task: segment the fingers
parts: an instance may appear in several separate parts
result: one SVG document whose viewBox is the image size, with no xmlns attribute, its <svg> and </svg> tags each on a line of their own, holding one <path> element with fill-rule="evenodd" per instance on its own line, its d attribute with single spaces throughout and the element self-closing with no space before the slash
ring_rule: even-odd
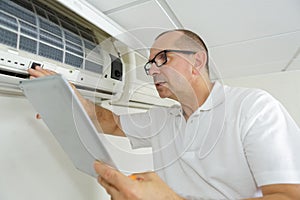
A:
<svg viewBox="0 0 300 200">
<path fill-rule="evenodd" d="M 116 197 L 120 195 L 118 190 L 114 187 L 99 176 L 98 179 L 98 181 L 102 187 L 106 190 L 107 193 L 111 195 L 111 197 L 113 197 L 117 199 L 119 199 Z"/>
<path fill-rule="evenodd" d="M 57 73 L 53 71 L 48 69 L 43 69 L 42 67 L 36 66 L 35 69 L 29 68 L 28 71 L 29 75 L 30 73 L 30 78 L 36 78 L 45 76 L 52 75 L 53 75 Z"/>
<path fill-rule="evenodd" d="M 116 170 L 98 161 L 97 160 L 94 164 L 94 167 L 97 173 L 102 178 L 100 179 L 104 181 L 108 184 L 112 186 L 118 190 L 122 190 L 126 188 L 134 182 L 129 178 L 123 174 Z M 110 186 L 105 185 L 108 187 Z"/>
</svg>

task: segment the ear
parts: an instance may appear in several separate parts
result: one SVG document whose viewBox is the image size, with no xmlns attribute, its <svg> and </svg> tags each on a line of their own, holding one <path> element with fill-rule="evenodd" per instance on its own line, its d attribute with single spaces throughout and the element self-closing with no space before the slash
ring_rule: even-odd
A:
<svg viewBox="0 0 300 200">
<path fill-rule="evenodd" d="M 195 59 L 195 63 L 194 66 L 199 73 L 200 71 L 201 73 L 202 69 L 204 69 L 207 62 L 207 56 L 205 51 L 199 51 L 195 54 L 194 55 Z"/>
</svg>

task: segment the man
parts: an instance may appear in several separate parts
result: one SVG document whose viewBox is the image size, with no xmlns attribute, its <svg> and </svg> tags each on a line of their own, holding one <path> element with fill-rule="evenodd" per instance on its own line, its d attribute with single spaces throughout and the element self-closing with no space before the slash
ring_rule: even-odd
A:
<svg viewBox="0 0 300 200">
<path fill-rule="evenodd" d="M 170 98 L 179 102 L 181 106 L 169 108 L 152 108 L 147 113 L 118 116 L 111 112 L 93 104 L 81 97 L 82 102 L 93 121 L 99 123 L 99 127 L 106 133 L 128 137 L 134 148 L 143 147 L 153 147 L 153 153 L 154 165 L 156 172 L 142 173 L 127 177 L 99 162 L 95 162 L 95 169 L 99 175 L 99 182 L 115 200 L 120 199 L 270 199 L 290 200 L 300 199 L 300 158 L 297 154 L 299 150 L 300 132 L 297 126 L 280 103 L 264 91 L 252 89 L 232 88 L 210 80 L 208 73 L 208 53 L 204 42 L 193 32 L 186 30 L 171 30 L 163 33 L 157 37 L 151 49 L 149 62 L 145 66 L 145 70 L 148 75 L 152 76 L 157 90 L 161 98 Z M 30 68 L 29 72 L 34 78 L 51 73 L 38 67 L 36 71 Z"/>
</svg>

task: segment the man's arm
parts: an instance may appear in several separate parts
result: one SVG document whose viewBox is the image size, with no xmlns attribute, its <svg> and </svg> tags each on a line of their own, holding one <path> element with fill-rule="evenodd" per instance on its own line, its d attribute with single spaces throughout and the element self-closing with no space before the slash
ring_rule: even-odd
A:
<svg viewBox="0 0 300 200">
<path fill-rule="evenodd" d="M 126 176 L 120 172 L 108 166 L 103 163 L 96 161 L 94 167 L 96 171 L 99 176 L 97 181 L 106 189 L 107 193 L 111 195 L 111 199 L 118 200 L 180 200 L 185 200 L 178 195 L 162 181 L 156 173 L 152 172 L 148 172 L 144 173 L 134 174 L 135 179 Z"/>
<path fill-rule="evenodd" d="M 157 200 L 162 199 L 183 200 L 183 198 L 179 196 L 173 191 L 154 173 L 150 172 L 135 174 L 136 179 L 133 181 L 131 177 L 127 177 L 120 172 L 100 162 L 96 161 L 94 165 L 95 170 L 99 176 L 98 181 L 106 190 L 111 196 L 114 200 L 141 199 L 146 200 L 151 199 L 155 199 Z M 276 184 L 272 185 L 261 186 L 263 197 L 257 198 L 243 199 L 247 200 L 296 200 L 300 199 L 300 184 Z"/>
<path fill-rule="evenodd" d="M 75 86 L 71 84 L 72 87 L 85 109 L 91 119 L 98 130 L 107 134 L 109 134 L 119 136 L 125 136 L 124 132 L 122 131 L 120 121 L 120 117 L 109 110 L 97 105 L 90 101 L 84 98 L 78 91 L 75 87 Z M 35 69 L 28 69 L 29 75 L 30 73 L 30 78 L 35 78 L 52 75 L 56 74 L 54 71 L 48 70 L 37 66 Z"/>
<path fill-rule="evenodd" d="M 107 191 L 113 198 L 117 200 L 130 199 L 165 199 L 184 200 L 180 197 L 174 192 L 154 173 L 149 172 L 145 173 L 136 174 L 134 175 L 138 178 L 136 182 L 130 178 L 125 176 L 116 170 L 109 167 L 102 163 L 96 162 L 94 166 L 96 171 L 99 175 L 98 181 Z M 263 193 L 263 197 L 246 199 L 245 200 L 286 200 L 293 200 L 300 199 L 300 184 L 275 184 L 273 185 L 267 185 L 261 187 Z"/>
<path fill-rule="evenodd" d="M 120 117 L 111 111 L 100 106 L 95 104 L 92 102 L 82 97 L 76 89 L 75 90 L 75 91 L 79 97 L 79 98 L 88 114 L 94 124 L 98 130 L 104 133 L 113 135 L 117 136 L 121 136 L 125 137 L 126 136 L 124 132 L 123 132 L 121 128 Z"/>
<path fill-rule="evenodd" d="M 258 198 L 254 198 L 246 199 L 245 200 L 286 200 L 293 200 L 300 199 L 300 184 L 275 184 L 271 185 L 266 185 L 261 187 L 262 193 L 263 193 L 263 197 Z"/>
<path fill-rule="evenodd" d="M 127 177 L 120 172 L 100 162 L 96 161 L 94 165 L 95 170 L 99 176 L 98 181 L 106 190 L 110 194 L 112 198 L 117 200 L 136 199 L 145 199 L 143 200 L 152 199 L 164 199 L 183 200 L 183 198 L 179 196 L 173 191 L 154 173 L 150 172 L 135 174 L 136 179 L 133 181 L 131 177 Z M 272 185 L 266 185 L 261 187 L 263 195 L 263 197 L 255 198 L 243 199 L 247 200 L 296 200 L 300 199 L 300 184 L 274 184 Z"/>
</svg>

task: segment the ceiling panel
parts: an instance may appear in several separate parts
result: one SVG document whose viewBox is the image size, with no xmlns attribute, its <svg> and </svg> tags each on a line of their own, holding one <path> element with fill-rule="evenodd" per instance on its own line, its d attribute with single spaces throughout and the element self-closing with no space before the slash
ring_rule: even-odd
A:
<svg viewBox="0 0 300 200">
<path fill-rule="evenodd" d="M 283 71 L 295 70 L 299 70 L 300 68 L 300 41 L 298 44 L 298 48 L 294 53 L 287 65 L 285 67 Z"/>
<path fill-rule="evenodd" d="M 210 52 L 212 56 L 217 62 L 218 65 L 230 66 L 241 65 L 252 65 L 261 63 L 265 63 L 284 60 L 290 60 L 295 53 L 299 47 L 300 41 L 300 31 L 297 32 L 283 35 L 282 35 L 249 41 L 241 42 L 236 44 L 217 47 L 211 48 Z"/>
<path fill-rule="evenodd" d="M 171 22 L 155 1 L 148 1 L 148 2 L 114 12 L 107 16 L 112 19 L 118 23 L 123 27 L 134 35 L 144 43 L 147 47 L 151 46 L 153 42 L 155 37 L 164 30 L 174 28 L 173 24 Z"/>
<path fill-rule="evenodd" d="M 253 75 L 261 73 L 280 71 L 285 68 L 299 47 L 300 41 L 300 31 L 297 32 L 271 37 L 248 41 L 242 42 L 235 44 L 217 47 L 212 48 L 210 49 L 211 59 L 214 64 L 221 73 L 227 79 L 230 73 L 230 77 L 234 77 L 248 75 L 245 73 L 249 73 L 249 75 Z"/>
<path fill-rule="evenodd" d="M 212 0 L 184 0 L 167 0 L 167 1 L 172 9 L 176 14 L 178 18 L 185 27 L 193 30 L 203 36 L 208 45 L 212 47 L 227 44 L 248 40 L 300 30 L 300 0 L 263 0 L 265 1 L 257 0 L 246 1 L 236 0 L 228 0 L 224 1 Z"/>
<path fill-rule="evenodd" d="M 104 12 L 121 7 L 127 5 L 131 5 L 135 3 L 138 3 L 144 0 L 139 1 L 135 0 L 85 0 L 88 2 L 92 5 L 94 6 L 101 11 Z"/>
<path fill-rule="evenodd" d="M 299 69 L 299 57 L 292 59 L 300 45 L 300 0 L 253 0 L 249 1 L 233 0 L 227 0 L 223 1 L 215 0 L 166 0 L 170 8 L 170 13 L 174 13 L 184 27 L 192 30 L 201 35 L 209 47 L 211 56 L 216 65 L 224 78 L 243 76 L 247 76 L 282 71 L 288 64 L 288 70 L 295 70 Z M 133 49 L 141 52 L 146 55 L 141 49 L 149 48 L 152 44 L 155 37 L 164 30 L 176 28 L 157 2 L 164 1 L 144 0 L 112 0 L 108 1 L 100 0 L 86 0 L 97 8 L 128 31 L 117 38 L 126 38 Z M 215 64 L 211 60 L 211 65 Z"/>
<path fill-rule="evenodd" d="M 289 66 L 287 70 L 288 71 L 296 70 L 300 70 L 300 58 L 296 59 L 295 58 Z"/>
<path fill-rule="evenodd" d="M 223 69 L 221 66 L 217 68 L 217 71 L 214 70 L 214 74 L 210 77 L 213 79 L 226 79 L 242 77 L 259 75 L 262 74 L 266 74 L 270 73 L 281 72 L 282 66 L 287 62 L 283 61 L 281 62 L 274 62 L 247 66 L 239 67 L 237 66 L 229 68 L 229 69 L 225 67 Z"/>
</svg>

